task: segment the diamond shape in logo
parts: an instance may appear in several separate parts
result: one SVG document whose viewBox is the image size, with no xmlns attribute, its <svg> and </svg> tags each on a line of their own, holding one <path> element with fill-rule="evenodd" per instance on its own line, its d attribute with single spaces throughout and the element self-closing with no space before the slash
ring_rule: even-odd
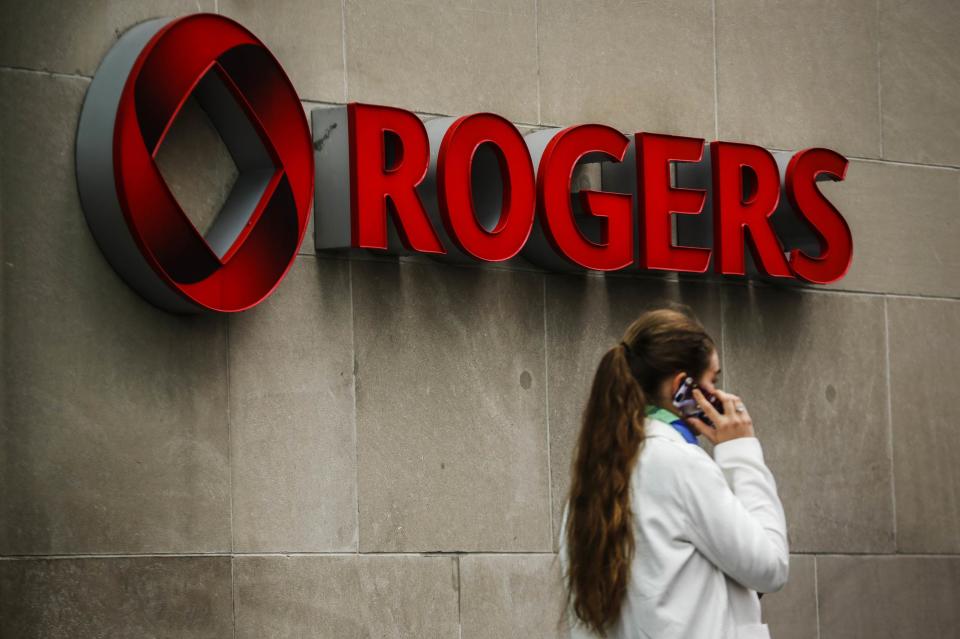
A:
<svg viewBox="0 0 960 639">
<path fill-rule="evenodd" d="M 249 31 L 230 19 L 211 14 L 196 14 L 182 18 L 147 21 L 126 32 L 103 60 L 85 99 L 77 140 L 77 173 L 85 214 L 95 238 L 114 268 L 150 302 L 174 312 L 235 312 L 250 308 L 269 296 L 289 269 L 305 233 L 313 182 L 313 154 L 306 120 L 293 86 L 274 57 Z M 205 233 L 198 230 L 180 205 L 157 166 L 156 156 L 175 120 L 192 96 L 208 115 L 237 166 L 238 177 L 220 211 Z"/>
<path fill-rule="evenodd" d="M 164 180 L 170 187 L 176 199 L 195 227 L 204 237 L 215 222 L 237 180 L 238 174 L 237 166 L 216 128 L 194 95 L 186 101 L 170 128 L 154 158 Z"/>
</svg>

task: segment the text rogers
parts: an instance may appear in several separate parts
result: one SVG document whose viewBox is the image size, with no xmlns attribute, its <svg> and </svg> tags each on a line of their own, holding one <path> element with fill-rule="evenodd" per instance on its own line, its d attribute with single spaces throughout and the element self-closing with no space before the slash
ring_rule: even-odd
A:
<svg viewBox="0 0 960 639">
<path fill-rule="evenodd" d="M 845 276 L 852 259 L 852 235 L 845 219 L 816 186 L 817 180 L 844 180 L 849 160 L 827 148 L 810 148 L 793 153 L 781 168 L 772 152 L 748 143 L 713 141 L 705 150 L 704 139 L 646 132 L 628 136 L 607 125 L 589 124 L 538 130 L 523 136 L 513 124 L 497 114 L 483 113 L 421 121 L 414 113 L 401 108 L 352 102 L 343 106 L 314 108 L 311 113 L 315 141 L 315 241 L 317 250 L 348 248 L 415 251 L 450 261 L 503 261 L 518 255 L 549 269 L 614 271 L 629 268 L 706 273 L 712 257 L 716 274 L 745 275 L 745 249 L 748 243 L 758 269 L 767 276 L 827 285 Z M 674 245 L 671 238 L 673 214 L 698 216 L 707 204 L 713 204 L 712 247 Z M 631 184 L 620 180 L 619 189 L 581 190 L 571 202 L 571 177 L 578 162 L 601 162 L 632 178 Z M 785 253 L 770 218 L 779 207 L 795 217 L 820 251 L 796 248 Z M 713 197 L 707 202 L 707 189 L 685 186 L 680 167 L 706 168 Z M 671 185 L 671 166 L 678 167 L 677 185 Z M 392 238 L 387 218 L 392 219 L 396 235 Z M 781 202 L 781 186 L 788 202 Z"/>
</svg>

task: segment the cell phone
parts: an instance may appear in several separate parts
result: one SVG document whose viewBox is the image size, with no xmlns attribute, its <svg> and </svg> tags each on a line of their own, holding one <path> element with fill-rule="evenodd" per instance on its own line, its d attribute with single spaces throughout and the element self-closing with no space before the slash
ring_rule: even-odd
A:
<svg viewBox="0 0 960 639">
<path fill-rule="evenodd" d="M 682 417 L 697 417 L 709 426 L 715 427 L 715 425 L 700 407 L 692 393 L 694 388 L 699 388 L 708 402 L 720 413 L 724 413 L 722 401 L 714 394 L 699 386 L 692 377 L 687 376 L 682 382 L 673 398 L 673 404 L 678 410 Z"/>
</svg>

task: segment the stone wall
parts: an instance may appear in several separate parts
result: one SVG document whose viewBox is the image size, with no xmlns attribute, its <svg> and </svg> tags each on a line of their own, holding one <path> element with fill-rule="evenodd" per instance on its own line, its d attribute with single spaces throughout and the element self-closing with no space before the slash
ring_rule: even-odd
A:
<svg viewBox="0 0 960 639">
<path fill-rule="evenodd" d="M 0 34 L 0 242 L 3 393 L 0 452 L 0 634 L 4 637 L 159 636 L 168 637 L 554 637 L 559 605 L 557 536 L 580 412 L 596 362 L 642 308 L 669 299 L 689 303 L 722 346 L 722 385 L 747 401 L 786 507 L 792 555 L 790 584 L 762 601 L 775 638 L 960 637 L 960 404 L 955 382 L 960 326 L 960 7 L 951 0 L 766 0 L 662 0 L 657 2 L 296 0 L 282 2 L 153 0 L 97 2 L 4 2 Z M 455 268 L 425 258 L 316 253 L 309 235 L 291 271 L 272 297 L 250 312 L 228 317 L 182 317 L 157 310 L 124 284 L 99 252 L 81 212 L 74 174 L 74 138 L 82 99 L 99 62 L 119 34 L 142 19 L 198 11 L 219 11 L 244 23 L 270 46 L 294 81 L 306 109 L 353 100 L 407 107 L 424 116 L 492 110 L 525 127 L 604 121 L 628 133 L 641 130 L 745 141 L 785 150 L 828 145 L 851 158 L 847 181 L 825 186 L 854 231 L 854 261 L 846 278 L 815 290 L 716 277 L 559 275 L 519 263 Z M 172 161 L 178 194 L 200 209 L 215 190 Z M 203 134 L 202 122 L 182 135 L 184 145 Z"/>
</svg>

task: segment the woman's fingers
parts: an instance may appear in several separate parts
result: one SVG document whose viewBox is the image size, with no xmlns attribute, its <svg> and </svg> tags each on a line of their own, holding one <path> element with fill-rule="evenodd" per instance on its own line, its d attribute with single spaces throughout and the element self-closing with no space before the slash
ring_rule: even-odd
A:
<svg viewBox="0 0 960 639">
<path fill-rule="evenodd" d="M 735 411 L 734 396 L 717 388 L 716 393 L 721 400 L 724 407 L 724 411 L 726 415 L 734 415 Z"/>
<path fill-rule="evenodd" d="M 716 425 L 716 443 L 722 443 L 729 440 L 741 437 L 751 437 L 755 436 L 751 419 L 746 411 L 736 412 L 736 403 L 742 400 L 736 395 L 717 389 L 716 396 L 721 400 L 725 414 L 715 419 L 711 414 L 711 419 Z"/>
<path fill-rule="evenodd" d="M 702 392 L 699 388 L 693 388 L 693 395 L 701 409 L 715 424 L 720 420 L 720 414 L 706 399 Z"/>
<path fill-rule="evenodd" d="M 695 428 L 699 434 L 704 436 L 712 443 L 717 444 L 717 438 L 716 431 L 697 417 L 689 416 L 685 419 Z"/>
</svg>

